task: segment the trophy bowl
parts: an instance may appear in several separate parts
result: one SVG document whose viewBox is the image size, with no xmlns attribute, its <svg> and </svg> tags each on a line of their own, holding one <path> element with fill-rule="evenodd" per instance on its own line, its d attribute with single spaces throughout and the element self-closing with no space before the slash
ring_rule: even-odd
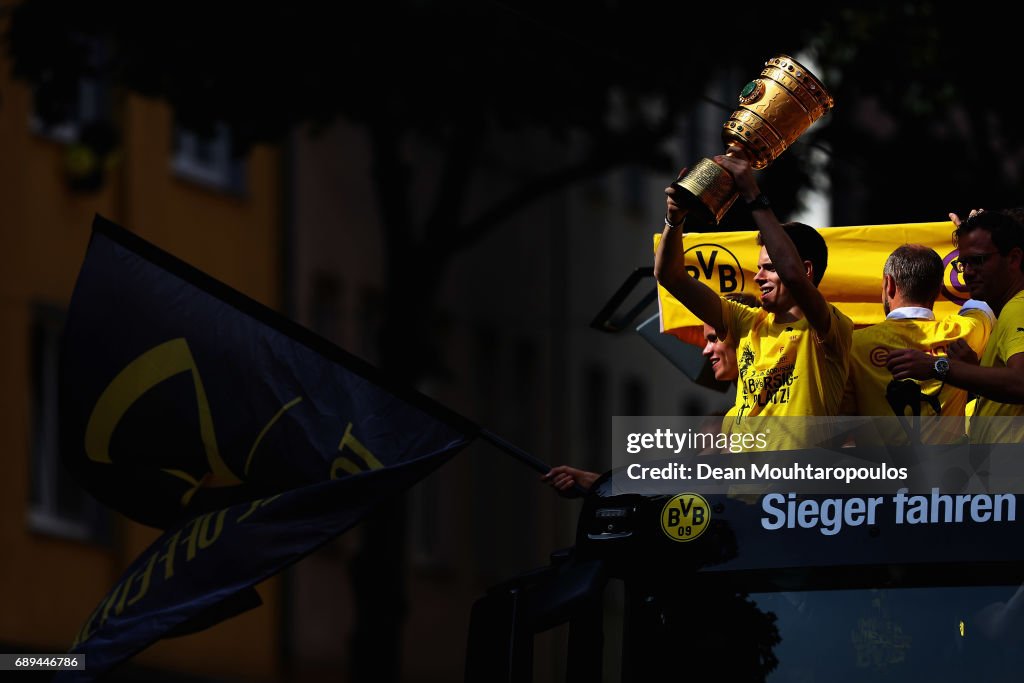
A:
<svg viewBox="0 0 1024 683">
<path fill-rule="evenodd" d="M 779 156 L 816 121 L 827 113 L 834 105 L 834 100 L 819 79 L 789 55 L 778 55 L 768 60 L 759 76 L 744 87 L 739 95 L 739 106 L 723 125 L 722 138 L 728 148 L 739 148 L 740 152 L 755 169 L 763 169 Z M 676 181 L 676 185 L 692 196 L 692 208 L 706 210 L 714 223 L 720 222 L 738 196 L 731 177 L 726 171 L 709 159 L 703 158 Z"/>
</svg>

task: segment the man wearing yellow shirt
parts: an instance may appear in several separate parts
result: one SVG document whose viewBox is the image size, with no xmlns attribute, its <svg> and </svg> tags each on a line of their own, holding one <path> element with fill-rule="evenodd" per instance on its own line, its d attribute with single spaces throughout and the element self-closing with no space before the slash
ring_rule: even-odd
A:
<svg viewBox="0 0 1024 683">
<path fill-rule="evenodd" d="M 962 437 L 965 431 L 964 417 L 967 394 L 965 390 L 935 379 L 926 379 L 919 384 L 911 380 L 895 381 L 885 365 L 889 355 L 895 349 L 917 349 L 935 357 L 944 356 L 949 344 L 962 339 L 976 355 L 983 352 L 994 323 L 994 315 L 986 303 L 973 300 L 966 302 L 958 313 L 936 321 L 932 308 L 941 288 L 944 266 L 938 254 L 927 246 L 907 244 L 895 249 L 884 264 L 882 295 L 886 321 L 854 331 L 850 362 L 850 373 L 841 413 L 848 415 L 888 416 L 912 414 L 927 417 L 944 416 L 941 420 L 923 419 L 921 439 L 926 443 L 950 443 Z M 886 442 L 906 442 L 904 430 L 896 423 L 880 422 L 876 426 Z M 862 431 L 857 444 L 870 437 L 867 431 Z"/>
<path fill-rule="evenodd" d="M 718 156 L 713 160 L 732 175 L 741 198 L 750 207 L 759 231 L 759 241 L 762 245 L 755 281 L 761 289 L 761 310 L 730 302 L 688 274 L 683 265 L 682 225 L 687 211 L 681 192 L 673 185 L 668 188 L 666 227 L 656 253 L 655 276 L 662 285 L 702 321 L 713 328 L 719 338 L 736 344 L 739 376 L 734 424 L 723 429 L 746 429 L 740 425 L 750 417 L 837 415 L 845 384 L 853 322 L 826 300 L 817 287 L 825 272 L 828 252 L 824 239 L 813 228 L 796 222 L 781 226 L 764 196 L 759 190 L 747 161 L 739 156 Z"/>
<path fill-rule="evenodd" d="M 972 297 L 989 303 L 998 319 L 979 365 L 976 356 L 961 342 L 951 344 L 947 350 L 949 358 L 935 358 L 914 349 L 896 350 L 889 355 L 888 367 L 895 379 L 937 379 L 980 396 L 970 427 L 970 441 L 977 443 L 1015 443 L 1024 440 L 1024 226 L 1001 212 L 986 211 L 973 216 L 958 226 L 954 234 L 954 243 L 960 251 L 954 265 L 961 273 Z"/>
</svg>

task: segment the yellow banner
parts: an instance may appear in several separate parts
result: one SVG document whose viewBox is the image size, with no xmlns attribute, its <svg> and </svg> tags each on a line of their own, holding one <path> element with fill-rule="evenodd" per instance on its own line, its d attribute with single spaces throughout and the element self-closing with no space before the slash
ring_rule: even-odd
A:
<svg viewBox="0 0 1024 683">
<path fill-rule="evenodd" d="M 917 243 L 931 247 L 942 257 L 945 268 L 943 287 L 934 309 L 938 318 L 954 313 L 969 296 L 957 272 L 949 264 L 959 254 L 952 244 L 953 223 L 945 222 L 825 228 L 820 230 L 829 248 L 828 266 L 819 287 L 827 301 L 837 306 L 859 326 L 877 323 L 884 319 L 881 297 L 882 270 L 886 259 L 895 248 L 906 243 Z M 756 241 L 757 231 L 693 233 L 684 237 L 684 263 L 691 275 L 721 294 L 744 292 L 760 298 L 760 292 L 754 281 L 760 249 Z M 702 323 L 659 284 L 658 288 L 662 330 L 688 342 L 702 345 Z M 654 238 L 655 248 L 662 237 L 657 233 Z"/>
</svg>

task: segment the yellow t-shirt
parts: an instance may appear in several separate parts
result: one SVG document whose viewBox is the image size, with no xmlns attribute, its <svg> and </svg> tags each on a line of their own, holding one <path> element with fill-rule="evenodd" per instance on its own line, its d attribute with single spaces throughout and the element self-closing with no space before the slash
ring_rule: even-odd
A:
<svg viewBox="0 0 1024 683">
<path fill-rule="evenodd" d="M 973 443 L 1024 443 L 1024 405 L 1006 404 L 979 397 L 971 425 L 970 439 Z M 1024 291 L 1020 291 L 1009 300 L 1001 311 L 989 342 L 979 364 L 983 367 L 1004 368 L 1011 357 L 1024 351 Z M 984 418 L 1002 418 L 989 420 Z"/>
<path fill-rule="evenodd" d="M 739 372 L 734 428 L 750 417 L 801 416 L 837 416 L 848 371 L 848 362 L 853 322 L 834 306 L 829 306 L 833 320 L 824 339 L 819 339 L 806 318 L 786 323 L 776 323 L 775 314 L 722 299 L 722 311 L 729 340 L 737 340 L 737 360 Z"/>
<path fill-rule="evenodd" d="M 845 415 L 883 416 L 913 415 L 910 399 L 916 399 L 922 418 L 944 416 L 941 420 L 921 420 L 921 438 L 924 443 L 950 443 L 964 436 L 965 425 L 963 420 L 948 419 L 952 416 L 964 416 L 968 396 L 967 391 L 936 380 L 928 380 L 918 383 L 917 396 L 906 395 L 908 402 L 899 413 L 895 412 L 887 397 L 887 389 L 894 379 L 886 366 L 890 350 L 907 348 L 921 350 L 936 356 L 945 355 L 945 348 L 952 341 L 963 339 L 980 356 L 985 349 L 993 324 L 988 312 L 977 308 L 964 310 L 940 320 L 898 318 L 892 319 L 854 331 L 850 361 L 850 370 L 841 412 Z M 900 444 L 906 442 L 905 432 L 896 424 L 879 424 L 887 433 L 890 426 L 900 431 L 894 435 Z"/>
</svg>

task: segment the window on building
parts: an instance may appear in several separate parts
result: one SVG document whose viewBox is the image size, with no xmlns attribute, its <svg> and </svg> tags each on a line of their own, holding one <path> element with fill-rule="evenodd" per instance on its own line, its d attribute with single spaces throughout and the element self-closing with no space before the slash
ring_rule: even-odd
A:
<svg viewBox="0 0 1024 683">
<path fill-rule="evenodd" d="M 120 136 L 113 122 L 113 88 L 109 73 L 109 48 L 103 40 L 84 36 L 79 46 L 82 60 L 81 75 L 76 80 L 40 79 L 33 89 L 33 106 L 28 126 L 37 135 L 65 146 L 62 158 L 62 172 L 69 189 L 79 192 L 95 192 L 103 187 L 107 175 L 117 162 Z"/>
<path fill-rule="evenodd" d="M 412 488 L 409 495 L 410 509 L 409 517 L 412 558 L 417 568 L 427 570 L 440 570 L 446 568 L 450 562 L 445 541 L 445 536 L 442 531 L 444 512 L 442 491 L 444 472 L 435 472 Z"/>
<path fill-rule="evenodd" d="M 525 441 L 525 448 L 535 449 L 541 446 L 541 438 L 545 432 L 548 407 L 545 402 L 541 383 L 540 368 L 541 359 L 535 344 L 527 340 L 520 340 L 515 346 L 513 362 L 514 378 L 513 389 L 518 416 L 517 432 L 536 438 L 533 442 Z"/>
<path fill-rule="evenodd" d="M 99 542 L 109 542 L 111 534 L 110 514 L 75 482 L 60 462 L 58 431 L 58 366 L 60 337 L 64 322 L 64 314 L 59 308 L 39 305 L 34 308 L 31 331 L 32 405 L 31 490 L 28 515 L 29 525 L 33 530 L 66 538 Z"/>
<path fill-rule="evenodd" d="M 381 355 L 380 350 L 386 303 L 384 293 L 376 287 L 364 287 L 359 290 L 356 315 L 359 339 L 357 346 L 357 352 L 363 359 L 372 364 L 379 364 Z"/>
<path fill-rule="evenodd" d="M 623 410 L 622 415 L 631 416 L 642 416 L 648 414 L 648 398 L 646 386 L 643 381 L 638 377 L 628 377 L 623 384 Z"/>
<path fill-rule="evenodd" d="M 582 398 L 585 457 L 584 467 L 592 471 L 602 472 L 608 469 L 610 448 L 609 438 L 611 413 L 609 402 L 609 386 L 608 373 L 602 365 L 594 363 L 587 366 L 583 372 L 583 389 Z"/>
<path fill-rule="evenodd" d="M 111 91 L 109 82 L 98 78 L 83 78 L 72 87 L 67 98 L 49 99 L 37 90 L 34 96 L 33 112 L 30 118 L 30 129 L 37 134 L 63 144 L 71 144 L 79 141 L 81 133 L 87 126 L 100 122 L 109 121 L 111 114 Z"/>
<path fill-rule="evenodd" d="M 84 61 L 83 76 L 76 81 L 43 81 L 33 89 L 33 107 L 29 122 L 31 130 L 38 135 L 66 144 L 80 142 L 83 131 L 99 124 L 108 124 L 112 117 L 113 103 L 111 80 L 106 74 L 109 60 L 109 47 L 104 41 L 93 37 L 83 37 L 80 46 Z"/>
<path fill-rule="evenodd" d="M 501 379 L 498 371 L 501 367 L 499 336 L 497 328 L 489 324 L 484 323 L 477 326 L 473 332 L 471 364 L 472 369 L 473 393 L 478 410 L 479 419 L 486 421 L 491 419 L 501 410 L 497 404 L 498 398 L 501 394 L 501 387 L 498 386 Z"/>
<path fill-rule="evenodd" d="M 225 124 L 217 124 L 211 132 L 199 132 L 176 123 L 173 132 L 171 169 L 179 177 L 213 189 L 233 194 L 243 194 L 246 188 L 246 168 L 245 159 L 234 154 L 232 130 Z"/>
<path fill-rule="evenodd" d="M 344 292 L 343 286 L 339 278 L 330 273 L 322 272 L 314 275 L 311 285 L 310 316 L 310 323 L 313 330 L 320 335 L 337 344 L 342 345 L 343 298 Z"/>
<path fill-rule="evenodd" d="M 630 164 L 624 169 L 622 178 L 623 204 L 626 211 L 632 214 L 638 214 L 648 207 L 650 198 L 646 185 L 647 172 L 644 168 Z"/>
</svg>

